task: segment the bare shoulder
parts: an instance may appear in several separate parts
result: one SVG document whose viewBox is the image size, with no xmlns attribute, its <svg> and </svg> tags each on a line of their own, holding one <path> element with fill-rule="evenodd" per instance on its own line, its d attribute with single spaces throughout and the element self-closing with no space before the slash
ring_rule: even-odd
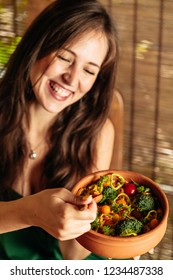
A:
<svg viewBox="0 0 173 280">
<path fill-rule="evenodd" d="M 114 137 L 115 133 L 114 131 L 114 127 L 110 119 L 107 119 L 98 136 L 97 143 L 97 158 L 96 165 L 98 169 L 108 169 L 110 165 L 112 157 L 113 150 L 114 144 Z"/>
<path fill-rule="evenodd" d="M 105 123 L 101 131 L 101 134 L 106 134 L 107 136 L 107 133 L 111 136 L 115 137 L 114 136 L 114 127 L 112 121 L 108 118 Z"/>
</svg>

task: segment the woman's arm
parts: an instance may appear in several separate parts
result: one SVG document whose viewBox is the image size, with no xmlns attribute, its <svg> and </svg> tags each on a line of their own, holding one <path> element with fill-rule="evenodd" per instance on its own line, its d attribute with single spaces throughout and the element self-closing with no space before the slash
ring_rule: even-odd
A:
<svg viewBox="0 0 173 280">
<path fill-rule="evenodd" d="M 15 200 L 14 201 L 4 202 L 0 202 L 0 234 L 8 232 L 25 228 L 30 226 L 27 220 L 28 220 L 26 211 L 25 198 L 21 199 Z M 26 214 L 26 219 L 25 217 Z"/>
<path fill-rule="evenodd" d="M 63 188 L 64 189 L 51 189 L 45 190 L 33 195 L 27 196 L 23 198 L 16 200 L 8 202 L 0 202 L 0 233 L 3 233 L 11 231 L 17 230 L 31 226 L 35 226 L 40 227 L 56 238 L 60 240 L 64 240 L 73 239 L 82 234 L 90 229 L 90 223 L 95 219 L 96 215 L 97 206 L 91 196 L 87 200 L 83 200 L 78 197 L 74 196 L 71 192 Z M 85 204 L 89 205 L 87 209 L 83 211 L 79 211 L 78 206 Z"/>
<path fill-rule="evenodd" d="M 71 240 L 63 241 L 59 241 L 59 246 L 64 259 L 67 260 L 80 260 L 84 259 L 89 255 L 92 253 L 90 251 L 86 249 L 75 240 L 77 239 L 73 239 Z"/>
<path fill-rule="evenodd" d="M 97 151 L 96 168 L 99 170 L 105 170 L 110 168 L 114 146 L 114 138 L 115 136 L 114 127 L 110 119 L 107 119 L 99 135 L 98 134 L 97 145 Z"/>
</svg>

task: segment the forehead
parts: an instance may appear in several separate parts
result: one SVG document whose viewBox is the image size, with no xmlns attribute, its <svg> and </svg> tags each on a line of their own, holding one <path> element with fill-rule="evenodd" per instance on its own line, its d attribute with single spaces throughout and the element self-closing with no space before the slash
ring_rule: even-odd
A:
<svg viewBox="0 0 173 280">
<path fill-rule="evenodd" d="M 71 43 L 66 46 L 66 49 L 68 49 L 72 51 L 78 56 L 78 55 L 86 58 L 86 60 L 89 59 L 95 60 L 101 65 L 107 53 L 108 49 L 108 41 L 104 33 L 100 32 L 102 31 L 96 33 L 96 31 L 91 31 L 83 34 L 74 39 Z"/>
</svg>

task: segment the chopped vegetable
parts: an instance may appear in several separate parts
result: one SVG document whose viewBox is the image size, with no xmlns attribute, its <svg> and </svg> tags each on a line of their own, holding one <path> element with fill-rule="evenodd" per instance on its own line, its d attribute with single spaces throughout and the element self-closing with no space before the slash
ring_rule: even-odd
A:
<svg viewBox="0 0 173 280">
<path fill-rule="evenodd" d="M 134 183 L 126 183 L 123 187 L 125 193 L 130 197 L 136 194 L 137 190 L 137 188 Z"/>
<path fill-rule="evenodd" d="M 127 218 L 127 219 L 119 221 L 116 226 L 115 229 L 115 235 L 124 236 L 136 236 L 137 234 L 141 233 L 143 226 L 142 222 L 136 219 L 132 219 Z"/>
<path fill-rule="evenodd" d="M 154 197 L 150 194 L 140 194 L 135 197 L 135 198 L 132 202 L 133 207 L 138 211 L 141 212 L 148 211 L 152 211 L 150 210 L 155 209 L 155 201 Z"/>
<path fill-rule="evenodd" d="M 159 221 L 155 218 L 153 219 L 149 222 L 149 227 L 150 229 L 154 229 L 159 223 Z"/>
<path fill-rule="evenodd" d="M 108 205 L 105 205 L 101 206 L 101 212 L 104 214 L 109 214 L 111 210 L 110 206 Z"/>
<path fill-rule="evenodd" d="M 102 193 L 103 197 L 101 201 L 99 202 L 102 203 L 106 200 L 111 200 L 115 199 L 117 191 L 113 188 L 111 187 L 108 187 L 104 188 L 104 189 Z"/>
</svg>

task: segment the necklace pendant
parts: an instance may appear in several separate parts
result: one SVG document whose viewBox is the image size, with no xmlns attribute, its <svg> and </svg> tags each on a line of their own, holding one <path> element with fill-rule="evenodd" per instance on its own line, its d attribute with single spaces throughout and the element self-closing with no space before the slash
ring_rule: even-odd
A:
<svg viewBox="0 0 173 280">
<path fill-rule="evenodd" d="M 29 154 L 29 158 L 33 160 L 37 158 L 37 153 L 35 151 L 31 150 Z"/>
</svg>

